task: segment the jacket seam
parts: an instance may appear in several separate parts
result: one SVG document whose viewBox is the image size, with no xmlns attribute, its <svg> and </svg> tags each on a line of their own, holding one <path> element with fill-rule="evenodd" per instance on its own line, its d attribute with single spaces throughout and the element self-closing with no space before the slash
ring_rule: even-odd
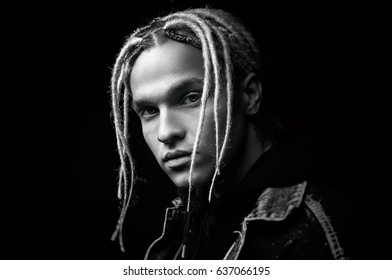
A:
<svg viewBox="0 0 392 280">
<path fill-rule="evenodd" d="M 305 204 L 317 219 L 323 230 L 327 239 L 327 241 L 334 259 L 338 260 L 339 259 L 346 259 L 343 249 L 340 244 L 337 235 L 336 231 L 334 229 L 330 220 L 326 214 L 320 202 L 317 201 L 312 198 L 311 195 L 307 195 L 305 199 Z"/>
<path fill-rule="evenodd" d="M 148 256 L 153 246 L 158 242 L 164 237 L 166 231 L 166 227 L 168 216 L 168 212 L 171 210 L 176 209 L 176 207 L 169 207 L 171 208 L 167 208 L 165 213 L 165 217 L 164 221 L 163 228 L 161 236 L 151 243 L 151 244 L 148 248 L 145 254 L 144 260 L 147 260 L 148 258 Z"/>
<path fill-rule="evenodd" d="M 245 238 L 247 230 L 247 220 L 245 219 L 242 224 L 242 226 L 241 231 L 234 231 L 234 233 L 238 233 L 240 235 L 239 236 L 236 241 L 234 241 L 232 245 L 226 254 L 224 258 L 224 260 L 237 260 L 241 252 L 243 246 L 245 242 Z M 231 254 L 235 247 L 237 247 L 234 257 L 230 257 Z"/>
</svg>

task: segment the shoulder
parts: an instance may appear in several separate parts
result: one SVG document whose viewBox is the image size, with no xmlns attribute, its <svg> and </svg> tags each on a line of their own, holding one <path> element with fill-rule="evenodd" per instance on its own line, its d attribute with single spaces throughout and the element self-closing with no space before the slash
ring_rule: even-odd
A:
<svg viewBox="0 0 392 280">
<path fill-rule="evenodd" d="M 241 257 L 247 258 L 288 259 L 328 259 L 332 258 L 339 259 L 345 258 L 344 242 L 340 241 L 341 237 L 346 240 L 346 230 L 341 227 L 346 221 L 345 215 L 339 215 L 339 205 L 348 205 L 339 203 L 344 200 L 333 188 L 313 182 L 305 181 L 304 182 L 283 188 L 268 188 L 260 195 L 256 207 L 245 219 L 247 226 L 246 240 Z"/>
<path fill-rule="evenodd" d="M 369 249 L 364 242 L 366 238 L 366 226 L 367 222 L 363 219 L 364 215 L 364 210 L 354 197 L 352 184 L 356 183 L 353 181 L 328 181 L 310 180 L 308 184 L 307 194 L 305 202 L 306 207 L 311 210 L 313 215 L 317 218 L 322 226 L 326 227 L 330 224 L 333 231 L 331 234 L 337 237 L 346 257 L 350 259 L 360 259 L 367 258 Z M 321 209 L 324 215 L 319 215 Z"/>
</svg>

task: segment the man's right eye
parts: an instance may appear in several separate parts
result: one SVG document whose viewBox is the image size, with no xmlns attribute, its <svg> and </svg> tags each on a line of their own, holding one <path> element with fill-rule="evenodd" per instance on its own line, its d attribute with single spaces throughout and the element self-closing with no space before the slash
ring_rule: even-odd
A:
<svg viewBox="0 0 392 280">
<path fill-rule="evenodd" d="M 149 117 L 154 115 L 158 113 L 158 109 L 151 106 L 147 106 L 143 108 L 140 112 L 140 116 L 143 117 Z"/>
</svg>

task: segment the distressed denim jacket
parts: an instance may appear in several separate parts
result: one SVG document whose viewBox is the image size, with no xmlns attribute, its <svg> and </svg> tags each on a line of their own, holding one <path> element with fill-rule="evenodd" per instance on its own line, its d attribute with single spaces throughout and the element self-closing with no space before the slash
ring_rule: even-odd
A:
<svg viewBox="0 0 392 280">
<path fill-rule="evenodd" d="M 311 192 L 307 191 L 307 181 L 291 186 L 279 188 L 267 188 L 262 192 L 257 201 L 256 206 L 242 221 L 240 230 L 236 231 L 238 236 L 223 258 L 229 260 L 259 258 L 278 258 L 282 259 L 301 258 L 312 258 L 319 259 L 323 258 L 344 259 L 345 256 L 331 221 L 325 212 L 324 208 L 319 200 L 313 198 Z M 164 223 L 162 235 L 150 245 L 145 255 L 145 259 L 177 259 L 181 250 L 181 245 L 178 238 L 173 238 L 175 225 L 183 202 L 179 198 L 173 201 L 174 207 L 167 208 Z M 278 235 L 274 233 L 262 236 L 269 227 L 279 227 Z M 288 249 L 292 250 L 290 254 L 281 254 Z M 263 250 L 272 252 L 263 256 Z M 248 254 L 251 250 L 257 253 Z"/>
</svg>

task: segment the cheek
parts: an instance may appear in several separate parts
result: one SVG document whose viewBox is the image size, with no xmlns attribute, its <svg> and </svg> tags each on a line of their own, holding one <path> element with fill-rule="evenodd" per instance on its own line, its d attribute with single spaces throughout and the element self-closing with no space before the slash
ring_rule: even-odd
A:
<svg viewBox="0 0 392 280">
<path fill-rule="evenodd" d="M 209 103 L 206 109 L 205 116 L 201 138 L 200 144 L 200 148 L 207 161 L 213 166 L 215 163 L 216 138 L 214 117 L 212 104 L 211 106 Z M 219 135 L 222 136 L 225 128 L 220 121 L 219 131 L 220 129 Z"/>
<path fill-rule="evenodd" d="M 231 120 L 231 126 L 228 141 L 226 144 L 225 155 L 223 159 L 225 165 L 229 164 L 240 149 L 243 144 L 244 136 L 246 133 L 246 116 L 243 110 L 237 110 L 239 109 L 234 107 L 240 107 L 242 104 L 238 104 L 232 107 L 234 111 Z M 214 119 L 213 106 L 214 105 L 210 104 L 206 109 L 205 120 L 202 138 L 205 151 L 208 151 L 210 155 L 211 165 L 215 165 L 216 140 L 215 123 Z M 221 106 L 218 110 L 219 138 L 219 147 L 221 150 L 224 140 L 226 131 L 227 119 L 227 108 L 224 106 L 226 101 L 222 99 L 220 102 Z"/>
<path fill-rule="evenodd" d="M 213 104 L 209 104 L 209 105 L 206 109 L 203 137 L 210 146 L 210 150 L 213 151 L 215 157 L 216 137 L 215 124 L 213 108 Z M 226 129 L 226 125 L 227 113 L 226 106 L 223 106 L 223 100 L 221 100 L 221 105 L 218 111 L 218 129 L 219 147 L 221 147 L 223 143 L 224 138 Z"/>
<path fill-rule="evenodd" d="M 142 130 L 144 139 L 147 145 L 155 157 L 158 158 L 158 142 L 157 137 L 154 132 L 154 129 L 150 128 L 152 127 L 147 126 L 143 125 L 145 126 L 142 126 Z"/>
</svg>

